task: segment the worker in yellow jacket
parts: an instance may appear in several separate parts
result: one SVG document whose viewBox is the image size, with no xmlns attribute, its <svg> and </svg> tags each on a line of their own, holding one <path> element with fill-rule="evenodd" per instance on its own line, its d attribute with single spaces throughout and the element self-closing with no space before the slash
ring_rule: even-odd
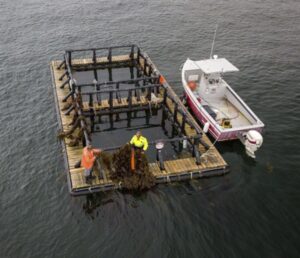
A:
<svg viewBox="0 0 300 258">
<path fill-rule="evenodd" d="M 130 142 L 131 146 L 132 146 L 131 155 L 130 166 L 132 171 L 135 171 L 135 152 L 140 152 L 142 153 L 148 149 L 148 142 L 146 138 L 142 136 L 141 131 L 137 131 L 137 132 L 132 138 Z"/>
<path fill-rule="evenodd" d="M 137 131 L 135 135 L 132 138 L 130 142 L 130 143 L 135 149 L 139 149 L 143 151 L 146 151 L 148 148 L 148 142 L 146 138 L 142 136 L 141 131 Z"/>
</svg>

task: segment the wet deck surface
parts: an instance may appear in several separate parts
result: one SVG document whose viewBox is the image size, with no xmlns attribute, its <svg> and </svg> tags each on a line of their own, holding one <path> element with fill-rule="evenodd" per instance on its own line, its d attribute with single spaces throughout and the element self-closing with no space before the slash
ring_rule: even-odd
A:
<svg viewBox="0 0 300 258">
<path fill-rule="evenodd" d="M 214 146 L 211 147 L 207 153 L 203 145 L 199 145 L 200 154 L 205 154 L 201 156 L 201 164 L 197 165 L 194 157 L 190 156 L 177 157 L 173 160 L 167 160 L 164 162 L 165 170 L 161 170 L 157 162 L 155 161 L 149 164 L 150 170 L 156 178 L 157 182 L 158 183 L 189 179 L 206 176 L 225 174 L 228 170 L 228 165 Z M 94 178 L 91 185 L 85 183 L 85 178 L 83 174 L 83 168 L 74 168 L 75 163 L 81 159 L 82 149 L 82 145 L 74 147 L 68 146 L 70 140 L 66 138 L 63 143 L 67 166 L 67 170 L 71 193 L 76 194 L 83 194 L 93 190 L 100 191 L 110 190 L 119 188 L 118 182 L 113 182 L 110 178 L 109 171 L 105 168 L 105 179 Z M 63 69 L 57 69 L 61 61 L 51 61 L 51 69 L 53 77 L 53 84 L 56 100 L 57 110 L 63 131 L 68 131 L 72 120 L 72 116 L 66 116 L 62 110 L 64 104 L 62 101 L 69 91 L 66 86 L 64 89 L 59 88 L 63 82 L 59 80 L 60 76 L 66 71 Z M 186 134 L 190 136 L 197 134 L 190 126 L 186 124 L 185 127 Z M 122 105 L 122 107 L 127 105 L 127 99 L 122 99 L 121 103 L 114 99 L 114 105 Z M 203 133 L 203 139 L 210 147 L 212 144 L 207 136 Z M 149 104 L 145 98 L 141 98 L 140 103 L 136 102 L 137 105 Z M 88 64 L 92 60 L 84 60 L 75 61 L 81 64 Z M 171 110 L 175 110 L 172 101 L 167 101 L 168 106 Z M 96 110 L 106 108 L 105 103 L 100 106 L 94 106 Z M 84 109 L 89 110 L 88 103 L 83 103 Z M 122 61 L 128 59 L 128 56 L 119 56 Z M 178 114 L 178 120 L 182 119 L 182 115 Z M 98 62 L 103 62 L 104 59 L 99 58 Z M 119 57 L 113 57 L 116 62 Z M 97 140 L 101 142 L 101 137 Z"/>
</svg>

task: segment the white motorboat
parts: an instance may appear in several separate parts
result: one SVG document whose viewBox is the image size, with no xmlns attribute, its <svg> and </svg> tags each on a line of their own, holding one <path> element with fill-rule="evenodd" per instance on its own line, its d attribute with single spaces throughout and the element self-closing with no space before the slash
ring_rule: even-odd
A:
<svg viewBox="0 0 300 258">
<path fill-rule="evenodd" d="M 224 73 L 240 71 L 225 58 L 219 58 L 215 54 L 213 58 L 197 61 L 187 59 L 182 68 L 182 82 L 186 96 L 188 105 L 193 112 L 195 116 L 204 127 L 217 141 L 223 141 L 240 139 L 246 147 L 246 151 L 251 157 L 255 157 L 254 152 L 261 146 L 263 139 L 261 134 L 264 124 L 248 106 L 226 82 L 222 77 Z"/>
</svg>

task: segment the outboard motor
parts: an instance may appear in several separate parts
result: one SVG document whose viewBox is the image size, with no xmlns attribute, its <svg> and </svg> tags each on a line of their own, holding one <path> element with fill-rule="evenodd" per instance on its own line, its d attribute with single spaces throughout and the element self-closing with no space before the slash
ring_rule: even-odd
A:
<svg viewBox="0 0 300 258">
<path fill-rule="evenodd" d="M 257 131 L 255 130 L 251 130 L 243 134 L 243 139 L 242 141 L 245 146 L 246 151 L 247 155 L 253 158 L 255 158 L 255 153 L 261 146 L 263 142 L 263 138 L 261 134 Z"/>
</svg>

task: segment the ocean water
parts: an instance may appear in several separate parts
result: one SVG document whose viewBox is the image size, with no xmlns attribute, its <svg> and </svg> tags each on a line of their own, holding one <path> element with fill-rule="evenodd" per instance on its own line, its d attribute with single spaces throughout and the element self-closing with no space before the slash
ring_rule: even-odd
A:
<svg viewBox="0 0 300 258">
<path fill-rule="evenodd" d="M 300 115 L 300 2 L 295 0 L 238 1 L 178 0 L 149 1 L 125 0 L 102 1 L 98 0 L 79 1 L 1 0 L 0 5 L 0 165 L 0 257 L 300 257 L 300 149 L 299 145 Z M 181 95 L 180 75 L 179 68 L 186 58 L 201 59 L 208 58 L 216 22 L 218 27 L 214 53 L 228 59 L 240 69 L 239 73 L 228 75 L 226 79 L 266 125 L 263 144 L 255 161 L 248 158 L 239 142 L 216 145 L 231 167 L 231 173 L 225 176 L 169 185 L 161 185 L 139 196 L 117 192 L 74 198 L 68 192 L 60 145 L 56 138 L 58 126 L 51 86 L 50 60 L 62 58 L 64 49 L 137 43 L 144 49 L 169 81 L 174 81 L 173 87 Z"/>
</svg>

